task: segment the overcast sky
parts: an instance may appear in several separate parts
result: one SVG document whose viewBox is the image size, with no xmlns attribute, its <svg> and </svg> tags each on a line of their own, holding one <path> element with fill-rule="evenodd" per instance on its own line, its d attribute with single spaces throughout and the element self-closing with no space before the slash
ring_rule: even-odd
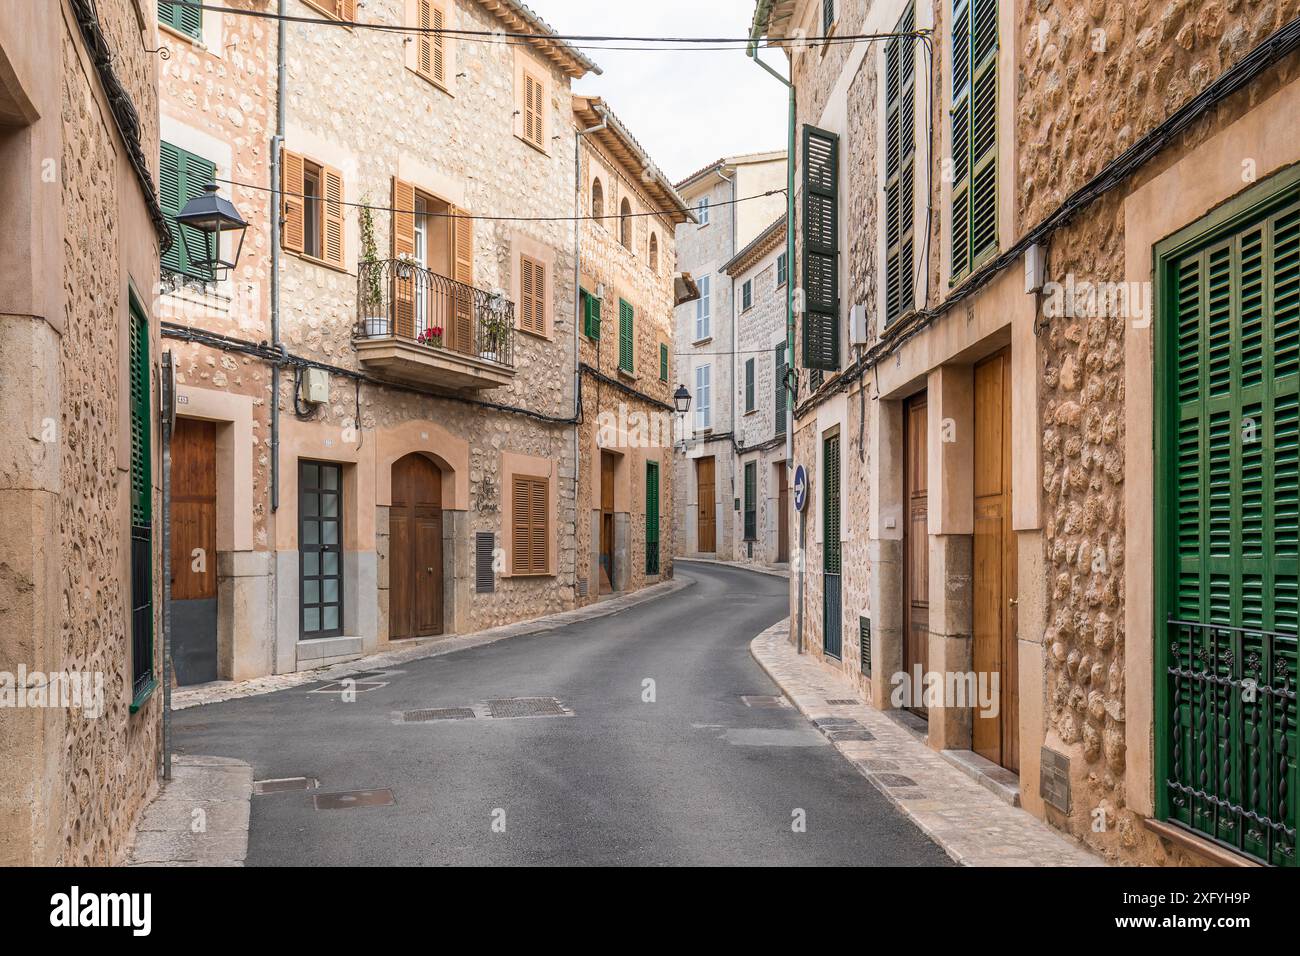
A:
<svg viewBox="0 0 1300 956">
<path fill-rule="evenodd" d="M 659 52 L 585 51 L 605 71 L 602 76 L 590 75 L 574 85 L 577 92 L 602 96 L 668 177 L 675 182 L 723 155 L 785 149 L 788 100 L 786 88 L 746 57 L 742 47 L 734 51 Z M 604 35 L 744 37 L 748 33 L 755 0 L 653 0 L 644 3 L 627 0 L 528 0 L 530 7 L 562 34 Z M 768 51 L 763 57 L 784 73 L 786 57 L 778 51 Z"/>
</svg>

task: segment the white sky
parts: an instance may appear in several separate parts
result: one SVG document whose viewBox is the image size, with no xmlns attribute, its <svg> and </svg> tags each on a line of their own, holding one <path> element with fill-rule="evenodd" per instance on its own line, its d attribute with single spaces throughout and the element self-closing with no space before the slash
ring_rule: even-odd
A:
<svg viewBox="0 0 1300 956">
<path fill-rule="evenodd" d="M 575 84 L 576 92 L 602 97 L 670 179 L 676 181 L 724 155 L 786 149 L 788 89 L 746 57 L 742 46 L 734 51 L 636 52 L 585 50 L 604 71 L 602 76 L 591 74 Z M 753 0 L 527 0 L 529 6 L 561 34 L 605 35 L 742 37 L 747 35 L 755 4 Z M 767 51 L 763 57 L 784 74 L 786 58 L 778 51 Z"/>
</svg>

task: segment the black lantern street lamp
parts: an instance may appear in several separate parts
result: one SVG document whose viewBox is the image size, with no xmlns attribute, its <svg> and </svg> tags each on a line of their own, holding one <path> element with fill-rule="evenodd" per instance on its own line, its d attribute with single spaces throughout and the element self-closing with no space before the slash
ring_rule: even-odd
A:
<svg viewBox="0 0 1300 956">
<path fill-rule="evenodd" d="M 216 184 L 209 184 L 203 187 L 203 194 L 189 200 L 175 219 L 178 224 L 191 230 L 180 229 L 189 264 L 212 273 L 213 279 L 224 279 L 238 262 L 248 225 L 231 202 L 218 194 Z M 196 233 L 197 241 L 191 242 Z"/>
<path fill-rule="evenodd" d="M 685 415 L 689 410 L 691 402 L 691 395 L 684 384 L 681 384 L 674 394 L 674 403 L 676 410 L 679 415 Z"/>
</svg>

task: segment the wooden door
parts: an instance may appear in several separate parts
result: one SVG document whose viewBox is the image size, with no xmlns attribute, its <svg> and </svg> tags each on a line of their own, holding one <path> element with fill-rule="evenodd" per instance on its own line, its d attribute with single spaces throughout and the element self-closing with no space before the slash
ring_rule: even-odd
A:
<svg viewBox="0 0 1300 956">
<path fill-rule="evenodd" d="M 696 459 L 698 505 L 697 522 L 697 550 L 702 553 L 713 553 L 716 549 L 715 457 L 710 456 Z"/>
<path fill-rule="evenodd" d="M 614 486 L 616 463 L 614 455 L 609 452 L 601 451 L 601 505 L 600 528 L 600 593 L 611 593 L 614 589 L 615 572 L 614 565 L 615 532 L 614 493 Z"/>
<path fill-rule="evenodd" d="M 177 420 L 171 441 L 171 578 L 173 657 L 177 683 L 186 686 L 218 679 L 217 643 L 216 458 L 216 423 L 182 418 Z"/>
<path fill-rule="evenodd" d="M 776 562 L 780 563 L 789 562 L 789 495 L 788 472 L 785 461 L 777 463 L 779 493 L 778 498 L 778 541 Z"/>
<path fill-rule="evenodd" d="M 419 454 L 412 454 L 395 463 L 392 470 L 391 488 L 389 569 L 390 581 L 389 610 L 390 641 L 443 634 L 443 582 L 441 472 L 429 459 Z"/>
<path fill-rule="evenodd" d="M 973 750 L 1014 772 L 1019 769 L 1016 621 L 1017 575 L 1016 544 L 1011 525 L 1011 417 L 1009 352 L 1004 351 L 978 364 L 975 369 L 974 489 L 975 501 L 974 564 L 974 667 L 977 677 L 991 689 L 990 675 L 998 675 L 997 715 L 986 717 L 974 712 Z"/>
<path fill-rule="evenodd" d="M 919 666 L 922 676 L 928 672 L 929 629 L 928 625 L 929 553 L 928 522 L 927 399 L 923 393 L 905 402 L 903 427 L 904 461 L 904 499 L 906 514 L 903 531 L 904 647 L 904 670 L 910 681 Z M 915 699 L 909 709 L 923 716 L 927 713 L 923 699 Z"/>
</svg>

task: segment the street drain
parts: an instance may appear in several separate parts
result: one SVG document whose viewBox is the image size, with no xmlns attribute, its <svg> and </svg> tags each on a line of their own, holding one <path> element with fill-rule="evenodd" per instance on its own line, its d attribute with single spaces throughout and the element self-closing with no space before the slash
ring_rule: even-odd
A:
<svg viewBox="0 0 1300 956">
<path fill-rule="evenodd" d="M 469 708 L 435 708 L 407 711 L 402 714 L 402 723 L 419 723 L 452 720 L 473 719 L 477 716 L 474 710 Z"/>
<path fill-rule="evenodd" d="M 741 695 L 741 699 L 749 708 L 762 709 L 782 708 L 787 706 L 784 697 L 768 695 Z"/>
<path fill-rule="evenodd" d="M 391 789 L 379 789 L 377 790 L 361 790 L 315 795 L 314 800 L 315 810 L 347 809 L 360 807 L 393 805 L 395 801 Z"/>
<path fill-rule="evenodd" d="M 855 705 L 859 703 L 859 701 L 855 699 L 829 699 L 825 701 L 827 705 L 839 706 L 846 705 Z"/>
<path fill-rule="evenodd" d="M 314 789 L 319 785 L 315 778 L 299 777 L 285 778 L 270 779 L 254 782 L 254 793 L 259 795 L 273 793 Z"/>
<path fill-rule="evenodd" d="M 571 716 L 572 712 L 563 706 L 556 697 L 523 697 L 519 698 L 488 699 L 484 702 L 492 719 L 511 719 L 518 718 Z"/>
</svg>

